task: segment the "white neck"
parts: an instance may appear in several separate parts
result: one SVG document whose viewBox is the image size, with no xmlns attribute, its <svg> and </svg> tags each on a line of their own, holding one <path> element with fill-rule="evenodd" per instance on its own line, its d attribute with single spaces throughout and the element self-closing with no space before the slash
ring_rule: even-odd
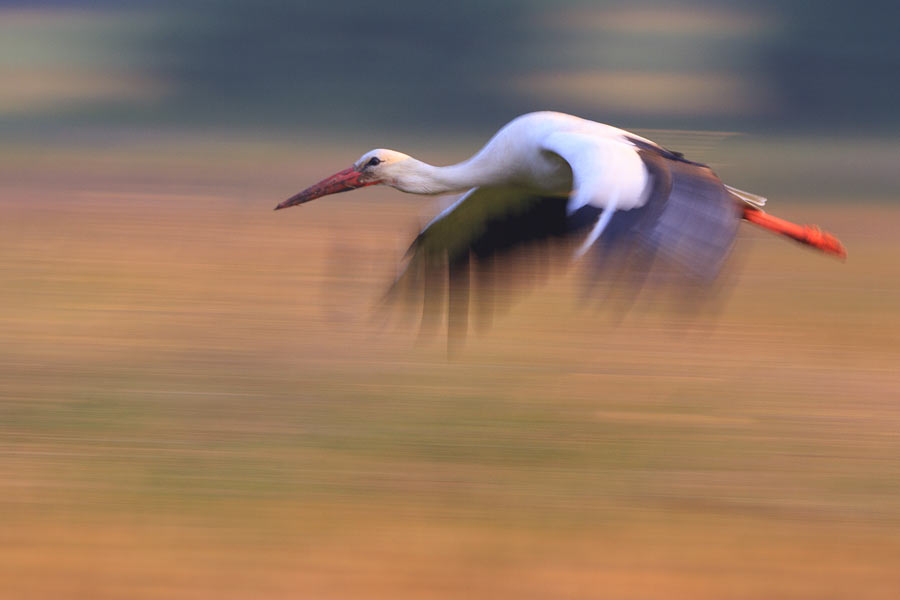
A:
<svg viewBox="0 0 900 600">
<path fill-rule="evenodd" d="M 463 192 L 475 187 L 508 183 L 509 175 L 503 165 L 480 152 L 479 154 L 461 163 L 443 167 L 434 166 L 411 158 L 398 165 L 398 173 L 391 185 L 397 189 L 409 193 L 433 195 Z"/>
</svg>

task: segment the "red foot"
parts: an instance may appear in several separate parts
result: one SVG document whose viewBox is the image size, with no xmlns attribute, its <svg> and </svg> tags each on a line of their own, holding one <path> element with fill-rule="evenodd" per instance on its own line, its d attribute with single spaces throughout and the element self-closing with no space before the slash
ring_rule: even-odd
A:
<svg viewBox="0 0 900 600">
<path fill-rule="evenodd" d="M 811 246 L 823 252 L 837 256 L 845 259 L 847 255 L 845 248 L 837 238 L 831 234 L 823 231 L 819 227 L 808 225 L 799 225 L 773 216 L 758 209 L 746 206 L 743 213 L 743 218 L 770 231 L 789 237 L 797 241 Z"/>
</svg>

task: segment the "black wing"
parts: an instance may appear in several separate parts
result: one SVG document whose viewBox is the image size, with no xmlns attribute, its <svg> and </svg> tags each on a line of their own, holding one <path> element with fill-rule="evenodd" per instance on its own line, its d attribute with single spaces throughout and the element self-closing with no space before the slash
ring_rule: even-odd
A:
<svg viewBox="0 0 900 600">
<path fill-rule="evenodd" d="M 534 195 L 515 188 L 483 187 L 471 191 L 432 222 L 416 237 L 407 254 L 409 263 L 389 292 L 389 300 L 404 301 L 408 305 L 422 304 L 421 335 L 426 337 L 436 332 L 442 316 L 447 313 L 450 346 L 463 338 L 467 330 L 470 303 L 475 305 L 478 328 L 488 328 L 496 307 L 505 303 L 505 292 L 513 288 L 520 291 L 546 276 L 551 265 L 560 263 L 561 252 L 573 235 L 592 224 L 596 217 L 585 219 L 581 224 L 566 215 L 567 198 Z"/>
</svg>

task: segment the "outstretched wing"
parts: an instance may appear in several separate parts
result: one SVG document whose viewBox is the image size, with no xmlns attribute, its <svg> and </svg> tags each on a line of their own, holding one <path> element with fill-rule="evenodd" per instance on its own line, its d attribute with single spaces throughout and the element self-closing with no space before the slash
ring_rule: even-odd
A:
<svg viewBox="0 0 900 600">
<path fill-rule="evenodd" d="M 566 242 L 592 221 L 581 224 L 566 214 L 567 198 L 535 195 L 520 189 L 508 187 L 480 187 L 470 191 L 438 216 L 416 237 L 407 254 L 408 264 L 389 292 L 389 299 L 404 300 L 412 304 L 421 303 L 423 308 L 421 334 L 426 336 L 435 332 L 445 309 L 448 316 L 449 345 L 462 338 L 467 330 L 470 301 L 475 305 L 480 326 L 489 325 L 496 304 L 500 303 L 498 284 L 522 288 L 535 279 L 543 277 L 547 270 L 538 265 L 549 265 L 562 257 L 561 249 L 570 246 Z"/>
<path fill-rule="evenodd" d="M 670 282 L 708 283 L 715 278 L 731 248 L 740 220 L 740 199 L 734 196 L 707 166 L 695 163 L 657 146 L 626 148 L 638 163 L 621 159 L 617 164 L 636 173 L 641 185 L 634 185 L 619 174 L 618 199 L 630 208 L 617 211 L 609 196 L 589 196 L 573 201 L 579 195 L 602 189 L 588 167 L 599 156 L 583 148 L 571 161 L 576 187 L 569 197 L 542 196 L 512 187 L 485 187 L 473 189 L 439 215 L 418 236 L 409 249 L 407 266 L 390 291 L 390 298 L 403 298 L 423 306 L 421 331 L 425 336 L 437 330 L 443 314 L 447 314 L 450 348 L 466 334 L 470 304 L 474 305 L 479 322 L 488 323 L 498 300 L 498 288 L 520 287 L 573 260 L 578 245 L 583 245 L 600 222 L 606 221 L 602 235 L 591 243 L 587 256 L 589 282 L 610 288 L 617 285 L 635 290 L 653 277 Z M 596 170 L 609 167 L 601 162 Z M 616 148 L 619 158 L 627 156 Z"/>
<path fill-rule="evenodd" d="M 641 147 L 636 151 L 648 172 L 649 180 L 646 200 L 640 208 L 616 212 L 609 227 L 594 245 L 591 252 L 592 263 L 600 270 L 609 270 L 608 263 L 625 258 L 645 257 L 643 270 L 638 269 L 638 276 L 651 267 L 669 281 L 686 281 L 692 284 L 710 283 L 718 274 L 731 250 L 740 223 L 742 200 L 731 193 L 708 166 L 685 159 L 679 155 L 658 147 Z"/>
<path fill-rule="evenodd" d="M 596 207 L 605 213 L 598 221 L 583 243 L 583 251 L 590 249 L 594 264 L 603 272 L 631 270 L 640 278 L 651 265 L 692 280 L 711 281 L 719 271 L 732 245 L 740 220 L 740 203 L 750 201 L 723 184 L 708 166 L 685 158 L 682 154 L 662 147 L 646 139 L 631 135 L 605 137 L 576 132 L 560 132 L 548 136 L 543 148 L 556 153 L 569 163 L 573 172 L 573 190 L 569 200 L 569 213 L 584 207 Z"/>
</svg>

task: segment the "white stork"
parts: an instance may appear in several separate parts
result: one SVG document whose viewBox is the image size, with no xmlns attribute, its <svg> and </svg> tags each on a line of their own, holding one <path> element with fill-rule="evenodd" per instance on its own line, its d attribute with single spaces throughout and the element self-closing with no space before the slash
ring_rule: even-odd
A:
<svg viewBox="0 0 900 600">
<path fill-rule="evenodd" d="M 443 281 L 449 272 L 449 308 L 451 333 L 465 332 L 469 301 L 469 268 L 475 264 L 479 292 L 487 292 L 497 270 L 496 259 L 509 257 L 512 250 L 529 247 L 547 248 L 548 241 L 568 241 L 569 257 L 576 258 L 588 253 L 604 272 L 631 272 L 643 280 L 651 263 L 665 263 L 669 278 L 710 282 L 719 271 L 732 246 L 741 218 L 830 254 L 845 257 L 845 249 L 835 237 L 812 226 L 800 226 L 763 213 L 764 198 L 724 185 L 708 166 L 690 160 L 641 136 L 607 125 L 556 112 L 538 112 L 520 116 L 499 130 L 477 154 L 462 163 L 444 167 L 433 166 L 396 151 L 379 148 L 365 153 L 353 166 L 325 179 L 277 205 L 276 210 L 308 202 L 319 197 L 371 185 L 385 184 L 404 192 L 426 195 L 463 193 L 460 199 L 433 219 L 418 236 L 409 250 L 410 261 L 400 280 L 412 278 L 417 287 L 424 287 L 425 318 L 442 304 Z"/>
</svg>

